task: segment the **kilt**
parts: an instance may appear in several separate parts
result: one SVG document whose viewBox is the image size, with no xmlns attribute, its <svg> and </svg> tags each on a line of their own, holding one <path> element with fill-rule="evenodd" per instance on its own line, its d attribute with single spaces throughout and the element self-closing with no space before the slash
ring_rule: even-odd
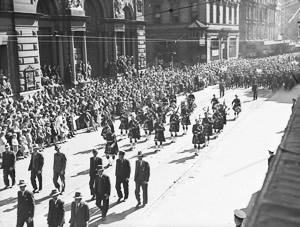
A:
<svg viewBox="0 0 300 227">
<path fill-rule="evenodd" d="M 124 130 L 128 130 L 129 126 L 128 128 L 128 120 L 127 122 L 125 121 L 121 121 L 119 128 L 119 129 Z"/>
<path fill-rule="evenodd" d="M 201 134 L 194 134 L 193 136 L 192 143 L 195 144 L 201 144 L 205 143 L 205 137 L 203 133 L 199 133 Z"/>
<path fill-rule="evenodd" d="M 183 116 L 182 119 L 181 124 L 184 125 L 191 125 L 190 119 L 189 116 Z"/>
<path fill-rule="evenodd" d="M 214 121 L 213 126 L 214 129 L 219 129 L 219 130 L 223 129 L 224 126 L 223 121 L 224 120 L 218 119 Z"/>
<path fill-rule="evenodd" d="M 240 113 L 241 111 L 241 107 L 239 106 L 234 105 L 233 109 L 236 113 Z"/>
<path fill-rule="evenodd" d="M 128 136 L 128 138 L 139 139 L 140 139 L 140 131 L 139 127 L 137 128 L 129 129 Z"/>
<path fill-rule="evenodd" d="M 165 142 L 164 132 L 162 131 L 155 131 L 155 134 L 154 141 Z"/>
<path fill-rule="evenodd" d="M 172 132 L 179 132 L 179 122 L 171 122 L 170 125 L 169 131 Z"/>
<path fill-rule="evenodd" d="M 105 147 L 105 154 L 108 155 L 116 155 L 119 151 L 117 143 L 116 143 L 114 147 L 110 148 L 110 145 L 113 143 L 107 143 Z"/>
</svg>

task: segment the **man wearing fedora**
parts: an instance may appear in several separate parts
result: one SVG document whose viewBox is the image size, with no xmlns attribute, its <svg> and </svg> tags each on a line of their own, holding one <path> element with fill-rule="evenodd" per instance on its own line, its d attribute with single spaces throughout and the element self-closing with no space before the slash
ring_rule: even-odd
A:
<svg viewBox="0 0 300 227">
<path fill-rule="evenodd" d="M 96 203 L 97 207 L 102 211 L 102 219 L 105 219 L 106 217 L 109 206 L 109 198 L 111 191 L 110 177 L 104 174 L 103 175 L 104 169 L 102 166 L 98 166 L 98 174 L 96 177 L 95 183 Z"/>
<path fill-rule="evenodd" d="M 237 210 L 234 210 L 234 220 L 236 227 L 242 227 L 243 222 L 246 217 L 247 216 L 245 212 L 239 209 L 235 209 Z"/>
<path fill-rule="evenodd" d="M 24 180 L 20 180 L 18 186 L 20 187 L 20 191 L 18 191 L 18 197 L 17 216 L 17 227 L 23 227 L 25 222 L 26 224 L 27 222 L 27 227 L 33 227 L 34 225 L 33 220 L 35 208 L 35 202 L 33 193 L 25 189 L 27 185 L 27 184 Z"/>
<path fill-rule="evenodd" d="M 129 194 L 128 189 L 129 185 L 129 180 L 131 171 L 130 162 L 126 159 L 124 159 L 125 152 L 121 151 L 119 153 L 119 159 L 117 159 L 116 164 L 116 174 L 115 172 L 116 178 L 116 188 L 118 196 L 118 202 L 120 202 L 123 197 L 123 195 L 121 189 L 121 184 L 123 184 L 124 194 L 124 203 L 127 199 Z"/>
<path fill-rule="evenodd" d="M 9 188 L 9 180 L 8 176 L 10 176 L 12 181 L 12 186 L 15 185 L 15 167 L 16 157 L 14 153 L 10 150 L 10 145 L 7 143 L 5 146 L 5 152 L 3 152 L 2 162 L 1 169 L 3 169 L 3 175 L 5 186 L 5 188 Z"/>
<path fill-rule="evenodd" d="M 55 145 L 55 150 L 58 152 L 54 154 L 54 162 L 53 169 L 54 171 L 53 182 L 55 186 L 61 193 L 61 194 L 64 192 L 65 188 L 65 174 L 66 164 L 67 160 L 65 154 L 60 151 L 61 147 L 57 145 Z M 61 181 L 61 187 L 60 189 L 60 185 L 58 182 L 58 177 L 60 177 Z"/>
<path fill-rule="evenodd" d="M 143 206 L 145 206 L 147 204 L 148 200 L 148 183 L 150 175 L 150 168 L 149 163 L 143 160 L 143 155 L 141 151 L 139 151 L 138 154 L 138 160 L 136 160 L 136 164 L 135 173 L 134 179 L 136 184 L 135 195 L 138 202 L 137 206 L 135 207 L 139 207 L 141 204 L 140 193 L 140 189 L 142 186 L 143 194 Z"/>
<path fill-rule="evenodd" d="M 53 197 L 49 200 L 49 207 L 47 221 L 49 227 L 63 227 L 63 226 L 65 222 L 65 215 L 64 202 L 60 199 L 59 198 L 60 193 L 57 189 L 53 189 L 50 195 L 51 196 Z"/>
<path fill-rule="evenodd" d="M 44 163 L 44 159 L 43 155 L 39 152 L 39 147 L 35 146 L 33 149 L 33 152 L 31 156 L 30 164 L 28 170 L 31 171 L 31 183 L 33 187 L 33 193 L 37 193 L 42 190 L 42 170 Z M 36 180 L 36 176 L 38 178 L 39 186 L 39 190 L 37 187 Z"/>
<path fill-rule="evenodd" d="M 82 200 L 82 196 L 81 192 L 76 192 L 74 198 L 74 200 L 71 205 L 71 218 L 69 222 L 70 223 L 70 227 L 87 227 L 89 224 L 90 215 L 89 213 L 89 209 L 88 205 L 84 202 Z"/>
<path fill-rule="evenodd" d="M 96 198 L 95 193 L 95 181 L 97 173 L 97 168 L 99 165 L 102 166 L 102 159 L 99 157 L 97 157 L 98 153 L 99 152 L 95 149 L 93 149 L 92 154 L 93 152 L 93 157 L 90 158 L 90 169 L 89 173 L 90 175 L 90 179 L 89 183 L 91 195 L 92 195 L 92 199 L 90 200 L 94 200 Z"/>
</svg>

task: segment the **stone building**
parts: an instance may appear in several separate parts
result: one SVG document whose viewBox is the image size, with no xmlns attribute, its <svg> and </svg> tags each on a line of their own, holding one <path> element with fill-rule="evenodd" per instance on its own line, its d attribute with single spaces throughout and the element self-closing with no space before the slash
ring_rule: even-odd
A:
<svg viewBox="0 0 300 227">
<path fill-rule="evenodd" d="M 258 57 L 275 54 L 279 54 L 280 50 L 276 48 L 277 43 L 272 41 L 277 40 L 276 28 L 277 24 L 275 20 L 276 16 L 277 4 L 277 0 L 241 0 L 240 9 L 240 50 L 241 56 L 246 57 Z"/>
<path fill-rule="evenodd" d="M 104 75 L 109 63 L 114 62 L 120 55 L 133 56 L 133 61 L 138 69 L 145 67 L 145 26 L 143 14 L 143 0 L 0 0 L 0 67 L 11 82 L 14 95 L 22 95 L 41 89 L 41 73 L 44 67 L 53 66 L 60 74 L 63 80 L 76 83 L 76 72 L 79 62 L 82 67 L 87 67 L 88 61 L 92 69 L 92 76 L 99 77 Z"/>
<path fill-rule="evenodd" d="M 147 58 L 149 62 L 157 62 L 164 59 L 164 62 L 184 62 L 188 63 L 207 62 L 224 59 L 237 58 L 239 51 L 239 0 L 222 0 L 218 1 L 204 0 L 145 0 L 145 19 L 147 24 L 146 28 L 147 46 Z"/>
</svg>

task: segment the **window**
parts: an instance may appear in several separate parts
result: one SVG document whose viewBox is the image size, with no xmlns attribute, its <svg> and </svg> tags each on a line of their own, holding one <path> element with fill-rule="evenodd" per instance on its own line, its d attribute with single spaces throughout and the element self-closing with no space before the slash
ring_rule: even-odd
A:
<svg viewBox="0 0 300 227">
<path fill-rule="evenodd" d="M 161 9 L 160 5 L 154 5 L 153 11 L 154 17 L 154 21 L 152 21 L 156 24 L 160 24 L 161 22 L 161 14 L 160 12 L 161 10 L 160 7 Z"/>
<path fill-rule="evenodd" d="M 237 42 L 236 38 L 230 38 L 229 41 L 229 56 L 230 58 L 235 57 L 236 57 L 237 46 Z"/>
<path fill-rule="evenodd" d="M 170 14 L 170 22 L 174 24 L 181 22 L 180 21 L 180 1 L 178 0 L 173 0 L 170 4 L 170 9 L 173 9 L 173 12 L 168 13 Z"/>
<path fill-rule="evenodd" d="M 219 40 L 217 39 L 211 39 L 211 48 L 214 49 L 219 49 Z"/>
</svg>

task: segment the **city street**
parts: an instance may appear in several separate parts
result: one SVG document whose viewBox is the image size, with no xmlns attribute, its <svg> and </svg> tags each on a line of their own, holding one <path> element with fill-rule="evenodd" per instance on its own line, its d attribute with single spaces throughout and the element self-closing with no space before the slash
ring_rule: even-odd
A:
<svg viewBox="0 0 300 227">
<path fill-rule="evenodd" d="M 129 139 L 123 140 L 118 143 L 120 150 L 126 151 L 125 158 L 129 159 L 131 164 L 131 171 L 129 199 L 124 203 L 117 204 L 117 194 L 115 188 L 115 163 L 104 172 L 111 177 L 112 192 L 110 198 L 110 208 L 105 221 L 101 221 L 101 213 L 91 198 L 89 187 L 89 159 L 92 155 L 91 150 L 95 148 L 100 148 L 99 154 L 103 159 L 105 165 L 109 164 L 103 154 L 103 147 L 105 143 L 101 136 L 101 130 L 89 133 L 82 131 L 62 146 L 62 151 L 67 155 L 66 186 L 66 191 L 60 198 L 65 201 L 66 219 L 67 227 L 70 217 L 70 206 L 76 191 L 82 192 L 84 200 L 89 204 L 91 217 L 90 226 L 106 225 L 111 226 L 182 226 L 225 227 L 234 226 L 233 209 L 249 209 L 251 197 L 261 188 L 267 169 L 268 147 L 276 148 L 280 141 L 291 113 L 291 98 L 297 98 L 300 90 L 298 85 L 291 91 L 281 90 L 275 93 L 265 89 L 260 89 L 258 93 L 258 100 L 252 102 L 252 95 L 251 88 L 247 89 L 240 88 L 226 91 L 223 99 L 218 99 L 222 103 L 224 98 L 227 106 L 231 107 L 231 103 L 236 93 L 242 101 L 242 112 L 234 122 L 232 109 L 229 111 L 228 122 L 223 131 L 218 138 L 212 139 L 208 147 L 203 148 L 196 157 L 192 143 L 191 125 L 187 135 L 182 135 L 182 128 L 176 143 L 171 143 L 168 125 L 165 132 L 166 141 L 162 150 L 156 153 L 152 134 L 150 141 L 146 141 L 143 135 L 135 150 L 130 150 Z M 36 205 L 34 221 L 35 226 L 40 227 L 47 226 L 47 218 L 49 194 L 53 188 L 52 175 L 54 147 L 49 147 L 43 152 L 45 163 L 43 173 L 43 190 L 35 195 Z M 134 183 L 133 178 L 138 150 L 142 150 L 145 155 L 144 159 L 150 163 L 149 202 L 145 207 L 136 210 L 136 200 L 134 194 Z M 0 195 L 0 227 L 16 226 L 17 197 L 18 185 L 11 189 L 4 190 L 3 175 L 1 170 Z M 192 125 L 199 116 L 203 117 L 203 108 L 209 106 L 213 94 L 219 95 L 218 86 L 212 86 L 195 93 L 197 108 L 191 118 Z M 30 158 L 16 162 L 16 180 L 25 179 L 28 184 L 27 189 L 32 190 L 28 168 Z M 115 128 L 118 136 L 119 121 L 115 122 Z M 184 97 L 179 97 L 176 104 L 180 104 Z"/>
</svg>

